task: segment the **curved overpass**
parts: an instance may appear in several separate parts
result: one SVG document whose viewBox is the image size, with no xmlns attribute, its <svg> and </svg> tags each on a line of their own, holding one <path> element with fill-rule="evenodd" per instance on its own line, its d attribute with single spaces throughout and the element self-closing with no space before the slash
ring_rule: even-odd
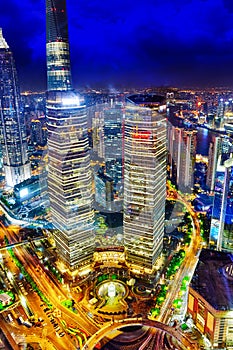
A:
<svg viewBox="0 0 233 350">
<path fill-rule="evenodd" d="M 175 338 L 180 343 L 185 346 L 185 350 L 186 349 L 194 350 L 199 348 L 196 343 L 190 341 L 186 336 L 179 332 L 174 328 L 160 322 L 147 319 L 139 318 L 130 318 L 126 319 L 112 322 L 106 326 L 98 330 L 95 334 L 90 337 L 82 349 L 85 350 L 92 350 L 96 344 L 100 342 L 103 337 L 107 335 L 110 331 L 118 329 L 130 325 L 141 325 L 160 330 Z"/>
</svg>

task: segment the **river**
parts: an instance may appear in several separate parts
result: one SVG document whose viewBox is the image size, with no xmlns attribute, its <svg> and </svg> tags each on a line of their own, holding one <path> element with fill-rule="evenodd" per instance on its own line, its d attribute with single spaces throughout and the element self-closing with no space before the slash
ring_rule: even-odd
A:
<svg viewBox="0 0 233 350">
<path fill-rule="evenodd" d="M 197 142 L 196 153 L 204 156 L 208 156 L 208 154 L 210 142 L 213 142 L 216 136 L 220 136 L 221 134 L 214 132 L 205 128 L 199 127 L 197 129 Z"/>
</svg>

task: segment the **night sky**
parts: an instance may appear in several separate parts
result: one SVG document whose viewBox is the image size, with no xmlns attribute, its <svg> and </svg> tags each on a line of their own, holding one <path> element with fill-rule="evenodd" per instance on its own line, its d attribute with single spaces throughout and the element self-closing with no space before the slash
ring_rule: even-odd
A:
<svg viewBox="0 0 233 350">
<path fill-rule="evenodd" d="M 135 86 L 136 87 L 170 85 L 183 87 L 200 86 L 233 86 L 233 0 L 227 0 L 116 0 L 67 0 L 71 53 L 72 74 L 75 87 L 107 87 L 114 88 Z M 13 51 L 18 72 L 21 89 L 41 90 L 46 88 L 45 57 L 45 0 L 7 0 L 1 2 L 0 21 L 4 36 Z"/>
</svg>

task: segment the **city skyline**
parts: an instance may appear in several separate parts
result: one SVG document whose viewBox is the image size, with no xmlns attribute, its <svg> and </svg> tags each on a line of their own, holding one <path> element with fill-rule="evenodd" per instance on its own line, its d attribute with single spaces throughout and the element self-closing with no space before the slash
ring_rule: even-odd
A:
<svg viewBox="0 0 233 350">
<path fill-rule="evenodd" d="M 233 7 L 227 0 L 163 0 L 147 0 L 143 4 L 129 1 L 107 2 L 59 0 L 26 0 L 19 6 L 15 0 L 9 0 L 9 5 L 3 5 L 4 20 L 0 27 L 0 163 L 0 347 L 16 349 L 29 348 L 68 350 L 146 349 L 163 350 L 181 349 L 204 350 L 233 349 L 233 88 L 216 87 L 232 83 L 231 69 L 233 32 L 231 28 Z M 6 28 L 17 14 L 16 35 Z M 30 91 L 21 94 L 17 77 L 18 69 L 22 92 L 28 83 Z M 7 8 L 12 5 L 8 18 Z M 5 32 L 14 35 L 9 39 Z"/>
<path fill-rule="evenodd" d="M 93 88 L 100 87 L 116 88 L 126 86 L 151 86 L 166 85 L 189 86 L 232 86 L 233 73 L 231 67 L 233 51 L 232 47 L 233 35 L 232 27 L 233 11 L 231 3 L 226 0 L 205 1 L 201 0 L 184 2 L 167 0 L 162 2 L 148 0 L 142 4 L 127 1 L 114 3 L 89 1 L 88 3 L 82 0 L 75 3 L 68 1 L 69 33 L 70 31 L 72 73 L 75 87 L 85 86 Z M 19 5 L 15 0 L 11 0 L 3 4 L 0 16 L 0 22 L 5 34 L 6 38 L 14 53 L 22 89 L 46 90 L 45 35 L 45 20 L 44 16 L 45 2 L 41 0 L 34 1 L 30 0 L 25 1 Z"/>
</svg>

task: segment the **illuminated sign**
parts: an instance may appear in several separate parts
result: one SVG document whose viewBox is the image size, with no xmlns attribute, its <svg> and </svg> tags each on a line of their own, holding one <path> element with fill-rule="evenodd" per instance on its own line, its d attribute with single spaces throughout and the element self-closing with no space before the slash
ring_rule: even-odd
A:
<svg viewBox="0 0 233 350">
<path fill-rule="evenodd" d="M 151 132 L 147 131 L 142 131 L 138 132 L 132 133 L 132 137 L 135 139 L 150 139 L 151 135 Z"/>
</svg>

